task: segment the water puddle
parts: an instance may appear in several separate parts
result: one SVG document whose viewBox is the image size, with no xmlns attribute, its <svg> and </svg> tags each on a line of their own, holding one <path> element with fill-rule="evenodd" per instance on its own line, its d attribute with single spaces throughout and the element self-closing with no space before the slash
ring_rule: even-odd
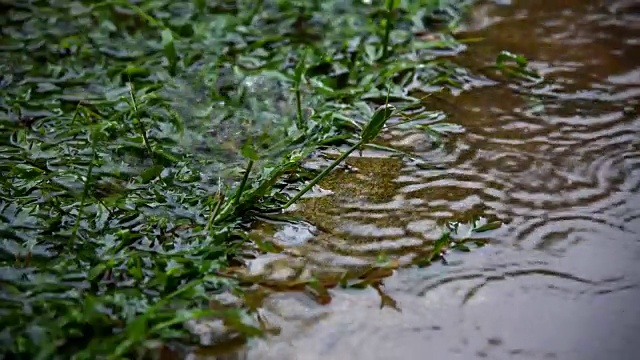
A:
<svg viewBox="0 0 640 360">
<path fill-rule="evenodd" d="M 324 305 L 305 292 L 275 291 L 262 300 L 260 314 L 280 334 L 260 339 L 218 358 L 202 355 L 197 358 L 254 359 L 485 359 L 635 359 L 640 346 L 636 339 L 640 326 L 637 306 L 640 295 L 640 119 L 640 6 L 635 1 L 517 0 L 480 3 L 458 37 L 483 39 L 454 60 L 480 74 L 495 61 L 496 54 L 503 49 L 526 56 L 537 70 L 553 83 L 532 91 L 492 79 L 478 79 L 468 91 L 431 100 L 433 108 L 446 110 L 450 122 L 463 126 L 464 131 L 445 140 L 444 147 L 435 147 L 421 134 L 394 133 L 389 141 L 435 166 L 427 167 L 370 152 L 347 160 L 349 167 L 338 171 L 321 186 L 331 195 L 307 199 L 297 210 L 309 223 L 263 222 L 255 232 L 256 238 L 265 239 L 283 251 L 251 261 L 248 271 L 273 281 L 288 281 L 306 272 L 336 274 L 346 270 L 367 272 L 385 254 L 387 266 L 374 267 L 385 286 L 351 290 L 327 286 L 330 297 Z M 467 253 L 453 253 L 445 263 L 423 268 L 406 266 L 419 251 L 439 237 L 444 222 L 490 216 L 506 222 L 504 227 L 491 233 L 490 245 Z M 340 281 L 327 274 L 329 286 Z"/>
</svg>

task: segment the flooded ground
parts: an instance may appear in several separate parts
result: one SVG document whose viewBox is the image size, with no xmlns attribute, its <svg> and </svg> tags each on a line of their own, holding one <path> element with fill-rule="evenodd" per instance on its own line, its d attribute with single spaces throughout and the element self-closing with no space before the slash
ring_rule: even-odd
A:
<svg viewBox="0 0 640 360">
<path fill-rule="evenodd" d="M 398 309 L 380 306 L 381 297 L 375 289 L 357 290 L 331 289 L 332 303 L 322 306 L 301 293 L 281 293 L 267 297 L 260 312 L 268 323 L 280 329 L 280 335 L 253 342 L 223 358 L 234 359 L 603 359 L 636 359 L 640 344 L 636 339 L 640 331 L 640 122 L 640 5 L 632 1 L 558 1 L 518 0 L 481 3 L 458 37 L 485 39 L 454 60 L 482 74 L 482 68 L 493 63 L 498 52 L 505 49 L 526 56 L 535 68 L 554 83 L 531 93 L 508 83 L 479 78 L 467 92 L 432 101 L 434 107 L 443 109 L 466 130 L 445 142 L 445 147 L 434 149 L 418 135 L 396 133 L 391 142 L 438 166 L 430 170 L 400 160 L 377 157 L 353 158 L 348 162 L 354 171 L 339 171 L 322 186 L 334 195 L 307 200 L 300 209 L 312 225 L 266 224 L 261 231 L 294 255 L 275 255 L 254 260 L 252 270 L 285 277 L 296 267 L 342 268 L 370 263 L 381 251 L 400 260 L 439 236 L 442 221 L 485 215 L 504 220 L 505 226 L 491 234 L 490 245 L 475 251 L 448 256 L 448 263 L 424 268 L 402 268 L 384 282 L 385 293 L 395 300 Z"/>
</svg>

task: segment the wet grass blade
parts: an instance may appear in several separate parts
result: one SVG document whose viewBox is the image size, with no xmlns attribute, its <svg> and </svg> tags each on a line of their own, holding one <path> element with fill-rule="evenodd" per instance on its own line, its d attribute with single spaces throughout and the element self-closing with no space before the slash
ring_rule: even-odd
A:
<svg viewBox="0 0 640 360">
<path fill-rule="evenodd" d="M 362 145 L 362 142 L 359 142 L 344 152 L 326 168 L 319 174 L 301 190 L 284 205 L 282 206 L 285 210 L 298 200 L 312 188 L 323 179 L 337 166 Z"/>
<path fill-rule="evenodd" d="M 394 106 L 389 104 L 385 104 L 377 109 L 374 113 L 370 121 L 366 125 L 363 129 L 361 135 L 361 143 L 368 143 L 378 136 L 382 130 L 385 124 L 393 114 L 395 110 Z"/>
<path fill-rule="evenodd" d="M 207 225 L 208 233 L 211 234 L 212 232 L 214 222 L 221 210 L 225 197 L 219 190 L 211 201 L 215 201 L 215 206 L 213 206 Z"/>
<path fill-rule="evenodd" d="M 142 18 L 150 24 L 156 27 L 162 28 L 166 28 L 162 22 L 152 16 L 146 11 L 140 7 L 134 4 L 130 1 L 122 0 L 107 0 L 93 5 L 93 9 L 97 9 L 103 7 L 114 7 L 119 6 L 133 10 L 136 14 Z"/>
<path fill-rule="evenodd" d="M 296 120 L 298 128 L 302 131 L 306 129 L 306 124 L 303 117 L 302 105 L 302 101 L 301 86 L 304 79 L 304 75 L 306 70 L 306 64 L 307 52 L 304 52 L 301 58 L 295 68 L 294 73 L 294 89 L 296 101 Z"/>
<path fill-rule="evenodd" d="M 195 4 L 199 14 L 201 15 L 205 13 L 207 6 L 207 0 L 194 0 Z"/>
<path fill-rule="evenodd" d="M 171 75 L 175 75 L 178 61 L 178 55 L 176 49 L 172 32 L 168 28 L 161 31 L 162 44 L 164 51 L 165 56 L 169 64 L 169 71 Z"/>
<path fill-rule="evenodd" d="M 240 185 L 237 190 L 236 193 L 234 200 L 234 204 L 239 204 L 240 200 L 245 188 L 250 174 L 254 163 L 254 160 L 250 159 L 248 162 L 247 167 L 244 172 L 244 174 L 241 182 Z"/>
<path fill-rule="evenodd" d="M 376 110 L 369 121 L 365 126 L 362 131 L 360 140 L 354 145 L 344 152 L 326 168 L 293 197 L 282 207 L 285 209 L 289 207 L 323 179 L 337 166 L 342 162 L 352 153 L 377 137 L 383 128 L 386 122 L 394 112 L 395 107 L 387 103 Z"/>
<path fill-rule="evenodd" d="M 247 182 L 255 161 L 259 160 L 259 156 L 253 147 L 251 140 L 252 139 L 248 139 L 245 143 L 241 151 L 242 155 L 249 160 L 239 187 L 238 188 L 234 200 L 234 204 L 239 204 L 242 195 L 245 189 Z"/>
<path fill-rule="evenodd" d="M 486 232 L 500 228 L 502 226 L 502 222 L 500 221 L 493 221 L 477 227 L 473 229 L 473 232 L 478 233 Z"/>
<path fill-rule="evenodd" d="M 92 152 L 91 159 L 89 163 L 81 197 L 80 204 L 78 211 L 77 218 L 72 231 L 71 236 L 69 240 L 69 244 L 71 247 L 73 242 L 76 238 L 78 229 L 83 216 L 87 198 L 89 194 L 90 185 L 92 180 L 92 175 L 97 153 L 96 148 L 96 140 L 93 135 L 92 131 L 89 136 L 91 143 Z"/>
<path fill-rule="evenodd" d="M 390 49 L 390 37 L 391 31 L 393 27 L 393 11 L 397 5 L 398 0 L 386 0 L 385 5 L 386 15 L 384 23 L 383 48 L 383 53 L 382 58 L 387 59 L 389 55 Z"/>
<path fill-rule="evenodd" d="M 143 139 L 144 144 L 147 150 L 153 164 L 155 165 L 154 153 L 147 135 L 147 132 L 143 122 L 140 116 L 137 102 L 134 91 L 134 86 L 132 82 L 129 82 L 129 93 L 132 107 L 133 111 L 133 119 L 134 125 L 138 128 Z"/>
</svg>

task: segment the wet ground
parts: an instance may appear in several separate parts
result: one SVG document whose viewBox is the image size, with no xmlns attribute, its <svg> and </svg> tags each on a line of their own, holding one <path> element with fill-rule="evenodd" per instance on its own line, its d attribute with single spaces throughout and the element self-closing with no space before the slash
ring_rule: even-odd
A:
<svg viewBox="0 0 640 360">
<path fill-rule="evenodd" d="M 469 90 L 433 101 L 433 107 L 446 110 L 452 122 L 462 125 L 465 131 L 448 140 L 443 148 L 434 149 L 420 135 L 396 132 L 391 142 L 442 168 L 425 169 L 411 162 L 379 157 L 353 158 L 348 162 L 355 170 L 338 172 L 322 186 L 334 195 L 307 200 L 299 209 L 312 225 L 266 224 L 260 231 L 295 255 L 274 255 L 254 260 L 251 270 L 285 277 L 297 268 L 343 268 L 372 262 L 380 252 L 401 260 L 438 237 L 442 221 L 482 215 L 502 219 L 506 225 L 491 234 L 489 245 L 468 253 L 450 254 L 447 265 L 439 264 L 426 268 L 401 268 L 383 282 L 386 294 L 395 300 L 398 309 L 380 306 L 380 296 L 376 290 L 331 290 L 332 302 L 323 306 L 301 293 L 279 293 L 266 299 L 260 312 L 268 323 L 281 329 L 280 335 L 253 342 L 221 358 L 236 359 L 611 359 L 636 359 L 640 349 L 640 203 L 640 4 L 634 1 L 534 0 L 482 2 L 457 37 L 482 38 L 454 61 L 482 73 L 483 67 L 493 64 L 498 51 L 507 50 L 528 57 L 532 66 L 554 83 L 535 90 L 520 89 L 512 83 L 477 77 Z"/>
</svg>

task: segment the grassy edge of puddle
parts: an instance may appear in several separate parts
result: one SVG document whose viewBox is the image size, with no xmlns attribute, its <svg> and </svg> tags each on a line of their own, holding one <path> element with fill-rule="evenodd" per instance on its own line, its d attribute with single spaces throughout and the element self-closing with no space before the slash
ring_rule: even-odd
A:
<svg viewBox="0 0 640 360">
<path fill-rule="evenodd" d="M 318 1 L 136 1 L 108 0 L 101 2 L 56 2 L 34 1 L 0 5 L 3 16 L 0 20 L 0 157 L 0 289 L 0 349 L 5 358 L 24 359 L 154 358 L 171 344 L 196 344 L 199 338 L 184 325 L 199 319 L 217 319 L 242 337 L 260 336 L 265 330 L 247 306 L 224 306 L 213 304 L 211 294 L 239 291 L 240 280 L 223 276 L 223 270 L 235 264 L 252 244 L 246 231 L 256 215 L 281 211 L 314 177 L 328 173 L 303 168 L 303 161 L 324 149 L 344 146 L 352 152 L 372 142 L 385 125 L 420 124 L 431 136 L 440 137 L 448 127 L 429 128 L 433 117 L 422 118 L 423 98 L 436 91 L 465 85 L 468 74 L 450 59 L 464 48 L 450 33 L 469 1 L 388 1 L 374 6 L 364 2 Z M 499 54 L 496 69 L 507 75 L 531 78 L 524 59 L 508 53 Z M 454 241 L 449 230 L 427 253 L 420 265 L 428 265 L 449 248 L 469 250 L 464 241 Z M 474 222 L 477 232 L 498 226 Z"/>
</svg>

